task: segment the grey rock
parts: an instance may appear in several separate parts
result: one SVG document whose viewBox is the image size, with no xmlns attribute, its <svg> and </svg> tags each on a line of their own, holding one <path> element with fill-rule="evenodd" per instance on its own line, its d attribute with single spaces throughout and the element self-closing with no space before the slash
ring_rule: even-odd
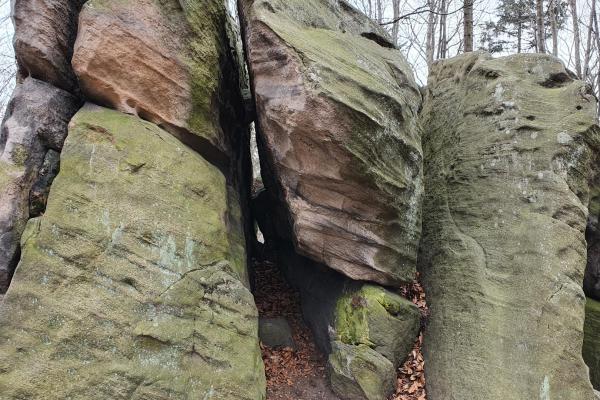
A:
<svg viewBox="0 0 600 400">
<path fill-rule="evenodd" d="M 15 29 L 14 44 L 20 74 L 23 78 L 28 76 L 45 81 L 65 90 L 73 92 L 77 91 L 77 82 L 71 67 L 71 60 L 77 32 L 79 10 L 86 0 L 13 0 L 12 4 Z"/>
<path fill-rule="evenodd" d="M 58 160 L 56 150 L 60 150 L 67 134 L 68 123 L 80 106 L 79 100 L 69 93 L 44 82 L 28 77 L 23 83 L 18 84 L 8 105 L 0 135 L 0 293 L 6 291 L 19 257 L 19 242 L 32 208 L 33 214 L 38 214 L 43 211 L 48 186 L 56 172 Z M 31 198 L 29 193 L 35 187 L 35 192 Z"/>
<path fill-rule="evenodd" d="M 329 358 L 329 372 L 333 391 L 341 398 L 347 400 L 386 400 L 392 395 L 395 389 L 396 372 L 392 363 L 380 354 L 365 345 L 349 345 L 335 341 L 333 345 L 333 351 Z"/>
<path fill-rule="evenodd" d="M 431 70 L 423 112 L 426 195 L 423 210 L 423 234 L 419 262 L 430 311 L 424 342 L 428 400 L 510 400 L 533 399 L 590 400 L 595 398 L 581 353 L 585 298 L 581 287 L 586 263 L 585 229 L 592 174 L 600 131 L 596 123 L 596 101 L 586 91 L 586 84 L 573 79 L 556 57 L 537 54 L 523 54 L 498 58 L 482 53 L 472 53 L 435 63 Z"/>
<path fill-rule="evenodd" d="M 261 341 L 265 346 L 273 348 L 288 348 L 295 349 L 296 347 L 293 339 L 291 327 L 285 318 L 259 318 L 259 337 Z"/>
</svg>

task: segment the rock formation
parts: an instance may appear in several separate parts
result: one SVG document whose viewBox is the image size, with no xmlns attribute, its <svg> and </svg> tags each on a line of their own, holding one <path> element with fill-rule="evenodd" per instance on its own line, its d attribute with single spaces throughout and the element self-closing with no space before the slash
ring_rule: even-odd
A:
<svg viewBox="0 0 600 400">
<path fill-rule="evenodd" d="M 299 253 L 341 272 L 353 279 L 368 280 L 388 285 L 410 281 L 414 278 L 417 248 L 420 234 L 422 157 L 417 117 L 421 96 L 409 66 L 381 28 L 342 0 L 263 1 L 241 0 L 240 4 L 250 73 L 257 112 L 257 130 L 265 185 L 274 190 L 282 218 L 277 223 L 282 229 L 282 235 L 290 237 Z"/>
<path fill-rule="evenodd" d="M 425 199 L 421 267 L 431 314 L 425 336 L 425 356 L 428 396 L 430 400 L 461 399 L 595 399 L 581 355 L 585 299 L 581 286 L 586 260 L 585 232 L 592 162 L 599 131 L 595 123 L 595 102 L 582 82 L 576 81 L 555 58 L 543 55 L 519 55 L 493 59 L 488 55 L 473 53 L 435 64 L 430 75 L 423 113 L 426 194 Z"/>
<path fill-rule="evenodd" d="M 18 67 L 18 83 L 6 111 L 0 135 L 0 293 L 6 292 L 20 255 L 19 241 L 28 219 L 43 212 L 48 190 L 58 168 L 58 156 L 67 132 L 67 123 L 81 105 L 77 97 L 78 89 L 75 77 L 70 65 L 71 56 L 77 30 L 77 17 L 82 1 L 19 0 L 12 2 L 15 29 L 14 44 Z"/>
<path fill-rule="evenodd" d="M 7 289 L 14 270 L 18 262 L 20 249 L 19 242 L 29 217 L 38 215 L 43 211 L 48 188 L 56 174 L 58 156 L 67 133 L 67 124 L 79 107 L 79 100 L 71 94 L 44 82 L 31 78 L 26 78 L 23 82 L 18 84 L 8 105 L 0 136 L 0 293 L 4 293 Z M 35 186 L 35 196 L 32 190 Z"/>
<path fill-rule="evenodd" d="M 278 254 L 278 262 L 288 280 L 299 291 L 304 319 L 312 330 L 316 343 L 324 354 L 328 354 L 329 377 L 334 392 L 343 399 L 354 400 L 363 400 L 387 399 L 394 392 L 396 371 L 400 364 L 406 359 L 418 334 L 420 317 L 417 306 L 393 292 L 376 285 L 353 281 L 325 266 L 298 255 L 294 251 L 292 245 L 279 241 L 275 246 Z M 268 239 L 272 241 L 272 236 L 267 234 Z"/>
<path fill-rule="evenodd" d="M 496 59 L 478 52 L 433 64 L 427 89 L 419 89 L 408 64 L 382 28 L 342 0 L 238 0 L 242 32 L 232 25 L 224 0 L 52 0 L 14 0 L 15 44 L 18 66 L 17 84 L 0 130 L 0 398 L 10 400 L 35 399 L 264 399 L 266 382 L 258 330 L 268 346 L 309 346 L 294 333 L 299 318 L 288 324 L 283 315 L 264 315 L 262 330 L 252 292 L 252 272 L 247 263 L 256 241 L 251 228 L 256 220 L 266 240 L 265 248 L 271 248 L 284 275 L 300 294 L 303 314 L 318 347 L 327 355 L 328 380 L 336 395 L 345 400 L 387 400 L 395 391 L 398 370 L 424 332 L 428 400 L 596 400 L 592 384 L 600 385 L 600 341 L 598 332 L 600 289 L 599 177 L 600 129 L 595 123 L 596 102 L 584 86 L 552 56 L 524 54 Z M 401 296 L 416 277 L 417 258 L 432 315 Z M 254 119 L 264 189 L 257 178 L 253 201 L 250 124 Z M 588 298 L 584 341 L 584 274 Z M 240 44 L 243 36 L 249 83 Z"/>
<path fill-rule="evenodd" d="M 155 123 L 173 134 L 212 162 L 224 164 L 230 149 L 229 137 L 218 123 L 220 109 L 223 101 L 221 79 L 227 76 L 227 63 L 229 46 L 225 32 L 227 14 L 221 0 L 179 2 L 175 0 L 158 2 L 151 0 L 138 0 L 129 2 L 102 0 L 89 0 L 80 15 L 80 29 L 75 46 L 73 65 L 78 77 L 84 94 L 93 101 L 140 117 Z"/>
<path fill-rule="evenodd" d="M 75 115 L 70 126 L 57 178 L 52 181 L 68 122 L 79 107 L 79 98 L 29 77 L 18 87 L 3 126 L 3 150 L 6 160 L 33 171 L 17 192 L 9 187 L 8 194 L 25 198 L 18 206 L 28 217 L 18 220 L 20 228 L 29 216 L 37 216 L 51 182 L 48 204 L 43 216 L 30 220 L 21 238 L 20 264 L 0 310 L 0 387 L 3 398 L 234 398 L 251 400 L 264 398 L 265 379 L 258 341 L 258 316 L 249 287 L 245 230 L 250 177 L 245 165 L 249 159 L 248 138 L 234 49 L 230 42 L 224 2 L 165 2 L 106 2 L 91 0 L 83 9 L 73 64 L 85 99 L 119 110 L 111 110 L 90 103 Z M 73 35 L 77 30 L 69 4 L 20 1 L 14 7 L 41 21 L 29 42 L 27 53 L 17 46 L 23 72 L 79 93 L 68 73 Z M 2 169 L 2 185 L 19 176 L 10 164 Z M 159 46 L 154 52 L 146 52 L 151 45 Z M 12 227 L 0 219 L 0 228 Z"/>
<path fill-rule="evenodd" d="M 262 397 L 264 378 L 257 337 L 257 317 L 251 293 L 244 284 L 246 277 L 243 232 L 231 232 L 226 222 L 239 205 L 229 203 L 225 177 L 217 169 L 154 124 L 95 106 L 87 106 L 74 118 L 62 156 L 61 171 L 54 183 L 47 211 L 43 217 L 31 221 L 24 236 L 22 260 L 0 314 L 0 364 L 4 366 L 0 381 L 1 392 L 11 398 L 93 398 L 102 392 L 102 398 L 119 398 L 126 392 L 141 398 L 203 398 L 213 396 L 254 400 Z"/>
<path fill-rule="evenodd" d="M 14 46 L 19 69 L 19 76 L 24 77 L 29 76 L 49 83 L 66 91 L 75 92 L 79 89 L 71 65 L 71 59 L 73 52 L 73 44 L 77 35 L 79 10 L 86 0 L 12 0 L 12 13 L 15 27 Z"/>
</svg>

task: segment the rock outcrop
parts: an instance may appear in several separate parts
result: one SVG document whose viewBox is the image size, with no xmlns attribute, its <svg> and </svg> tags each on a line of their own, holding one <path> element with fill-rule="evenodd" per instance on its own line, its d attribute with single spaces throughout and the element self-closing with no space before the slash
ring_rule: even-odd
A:
<svg viewBox="0 0 600 400">
<path fill-rule="evenodd" d="M 80 30 L 76 41 L 73 65 L 83 92 L 89 100 L 141 117 L 159 125 L 202 154 L 204 158 L 216 164 L 226 165 L 230 155 L 231 139 L 218 122 L 223 102 L 228 100 L 223 90 L 230 73 L 230 44 L 226 33 L 227 15 L 224 2 L 220 0 L 182 2 L 175 0 L 158 2 L 151 0 L 123 1 L 89 0 L 80 14 Z"/>
<path fill-rule="evenodd" d="M 596 389 L 600 389 L 600 302 L 593 299 L 588 298 L 586 304 L 586 309 L 584 331 L 583 357 L 589 369 L 591 382 Z"/>
<path fill-rule="evenodd" d="M 78 14 L 82 4 L 87 0 L 12 0 L 12 14 L 15 27 L 14 45 L 20 76 L 24 78 L 28 76 L 47 82 L 66 91 L 75 92 L 79 89 L 71 65 L 71 60 L 73 52 L 73 45 L 78 31 Z"/>
<path fill-rule="evenodd" d="M 257 312 L 246 279 L 243 232 L 231 228 L 228 222 L 240 207 L 229 196 L 225 177 L 219 170 L 163 130 L 136 117 L 90 105 L 80 111 L 74 118 L 62 153 L 61 170 L 53 185 L 45 216 L 30 221 L 23 239 L 22 259 L 0 313 L 0 391 L 6 399 L 29 398 L 185 398 L 264 399 L 264 374 L 258 341 Z"/>
<path fill-rule="evenodd" d="M 45 199 L 49 186 L 56 175 L 59 160 L 58 156 L 67 133 L 67 124 L 80 107 L 78 99 L 72 95 L 47 83 L 31 78 L 26 78 L 22 83 L 18 84 L 8 105 L 0 134 L 0 293 L 5 293 L 8 288 L 12 274 L 19 260 L 20 247 L 19 243 L 26 224 L 30 217 L 39 215 L 45 207 Z"/>
<path fill-rule="evenodd" d="M 256 104 L 258 140 L 265 186 L 274 192 L 282 217 L 277 223 L 282 229 L 282 235 L 291 239 L 299 253 L 355 279 L 391 285 L 413 280 L 420 232 L 422 180 L 422 155 L 417 117 L 421 96 L 409 66 L 382 29 L 343 0 L 271 0 L 265 1 L 239 0 L 253 92 Z"/>
<path fill-rule="evenodd" d="M 428 400 L 561 399 L 591 400 L 595 398 L 581 355 L 585 298 L 581 287 L 586 261 L 585 233 L 592 162 L 600 132 L 595 123 L 596 102 L 582 82 L 576 81 L 557 59 L 544 55 L 518 55 L 494 59 L 488 55 L 473 53 L 435 64 L 430 75 L 423 115 L 426 196 L 424 210 L 421 268 L 431 314 L 425 337 L 425 358 Z"/>
<path fill-rule="evenodd" d="M 326 267 L 294 253 L 291 244 L 277 243 L 278 262 L 289 282 L 299 291 L 304 319 L 312 330 L 316 343 L 324 353 L 329 355 L 328 372 L 333 390 L 340 398 L 350 400 L 385 400 L 395 391 L 395 382 L 396 370 L 406 358 L 412 348 L 420 327 L 420 313 L 415 305 L 397 294 L 376 285 L 353 281 Z"/>
</svg>

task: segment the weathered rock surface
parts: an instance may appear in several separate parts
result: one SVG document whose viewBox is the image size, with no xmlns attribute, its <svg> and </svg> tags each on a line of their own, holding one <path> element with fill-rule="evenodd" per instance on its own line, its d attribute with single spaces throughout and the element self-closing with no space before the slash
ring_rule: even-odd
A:
<svg viewBox="0 0 600 400">
<path fill-rule="evenodd" d="M 393 364 L 386 358 L 366 345 L 353 346 L 335 341 L 333 345 L 333 350 L 329 358 L 329 371 L 332 387 L 335 393 L 345 400 L 386 400 L 394 393 L 396 376 Z"/>
<path fill-rule="evenodd" d="M 592 299 L 588 298 L 586 304 L 584 331 L 583 358 L 589 368 L 591 381 L 595 388 L 600 388 L 600 302 Z"/>
<path fill-rule="evenodd" d="M 78 25 L 78 15 L 81 5 L 87 0 L 12 0 L 12 12 L 15 29 L 14 40 L 15 51 L 20 75 L 24 77 L 30 76 L 71 92 L 77 91 L 77 82 L 71 67 L 71 61 Z"/>
<path fill-rule="evenodd" d="M 157 2 L 153 0 L 123 1 L 89 0 L 80 14 L 80 30 L 76 41 L 73 65 L 83 92 L 88 99 L 153 122 L 175 135 L 210 161 L 224 165 L 229 154 L 229 138 L 218 122 L 223 101 L 229 100 L 221 87 L 228 83 L 233 66 L 229 64 L 231 47 L 226 33 L 227 15 L 224 1 L 218 0 L 203 1 L 195 0 L 182 2 L 175 0 Z"/>
<path fill-rule="evenodd" d="M 46 212 L 43 217 L 31 220 L 24 235 L 22 258 L 0 312 L 0 392 L 5 399 L 127 398 L 136 399 L 264 399 L 264 375 L 258 342 L 257 311 L 247 285 L 243 233 L 228 221 L 239 218 L 239 206 L 228 193 L 225 177 L 218 169 L 155 125 L 121 113 L 87 105 L 73 119 L 61 158 L 61 171 L 53 184 Z"/>
<path fill-rule="evenodd" d="M 329 374 L 333 390 L 343 399 L 386 399 L 393 392 L 397 367 L 406 359 L 418 334 L 420 323 L 420 313 L 414 304 L 398 295 L 376 285 L 353 281 L 327 267 L 295 254 L 291 245 L 278 243 L 278 262 L 287 278 L 297 289 L 300 294 L 304 319 L 312 330 L 316 343 L 324 353 L 329 355 Z"/>
<path fill-rule="evenodd" d="M 39 215 L 45 207 L 45 198 L 48 188 L 56 174 L 58 166 L 58 155 L 67 134 L 67 126 L 69 121 L 79 108 L 79 100 L 69 93 L 44 82 L 31 78 L 26 78 L 22 83 L 17 85 L 7 109 L 0 134 L 0 293 L 4 293 L 7 289 L 14 270 L 18 262 L 20 248 L 19 243 L 29 217 Z"/>
<path fill-rule="evenodd" d="M 591 165 L 599 131 L 595 123 L 595 102 L 582 82 L 575 81 L 556 59 L 543 55 L 518 55 L 495 59 L 488 55 L 475 53 L 435 64 L 431 72 L 423 113 L 426 194 L 425 198 L 421 268 L 431 314 L 425 336 L 425 358 L 428 400 L 564 399 L 591 400 L 595 398 L 581 354 L 585 299 L 581 287 L 586 261 L 585 233 Z"/>
<path fill-rule="evenodd" d="M 341 0 L 271 0 L 265 1 L 241 0 L 240 5 L 252 85 L 257 111 L 257 127 L 266 188 L 276 191 L 280 207 L 285 210 L 286 218 L 278 222 L 286 231 L 299 253 L 341 272 L 354 279 L 374 281 L 384 285 L 413 280 L 420 231 L 422 179 L 422 158 L 417 117 L 421 96 L 409 67 L 399 51 L 393 48 L 384 31 L 373 22 Z"/>
</svg>

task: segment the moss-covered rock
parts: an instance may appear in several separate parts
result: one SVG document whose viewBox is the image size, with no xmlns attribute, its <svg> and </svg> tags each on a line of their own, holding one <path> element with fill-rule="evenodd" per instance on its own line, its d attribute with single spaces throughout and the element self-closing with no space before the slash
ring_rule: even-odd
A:
<svg viewBox="0 0 600 400">
<path fill-rule="evenodd" d="M 590 378 L 592 383 L 596 389 L 600 389 L 600 302 L 592 299 L 588 298 L 586 303 L 584 331 L 583 357 L 590 371 Z"/>
<path fill-rule="evenodd" d="M 333 350 L 329 358 L 329 371 L 332 388 L 337 395 L 346 400 L 386 400 L 395 390 L 396 371 L 393 364 L 386 358 L 366 345 L 348 345 L 341 342 L 333 342 Z"/>
<path fill-rule="evenodd" d="M 395 293 L 377 285 L 353 281 L 331 269 L 294 253 L 291 244 L 277 243 L 278 262 L 289 282 L 299 291 L 304 318 L 311 329 L 316 342 L 322 351 L 329 355 L 329 365 L 332 388 L 341 398 L 360 399 L 386 398 L 388 391 L 387 383 L 390 375 L 395 376 L 395 371 L 407 357 L 417 337 L 420 324 L 420 313 L 414 304 Z"/>
<path fill-rule="evenodd" d="M 271 190 L 285 216 L 277 222 L 282 237 L 293 241 L 299 253 L 355 279 L 392 285 L 413 280 L 420 232 L 422 181 L 422 156 L 417 118 L 421 97 L 410 67 L 383 30 L 343 0 L 270 0 L 264 1 L 240 0 L 249 67 L 257 109 L 257 130 L 265 186 Z"/>
<path fill-rule="evenodd" d="M 335 315 L 335 331 L 337 340 L 347 344 L 358 345 L 365 345 L 373 349 L 385 357 L 397 366 L 407 357 L 418 334 L 420 323 L 420 315 L 416 306 L 411 302 L 381 287 L 365 284 L 358 289 L 346 292 L 338 299 Z"/>
<path fill-rule="evenodd" d="M 74 117 L 61 158 L 61 171 L 53 184 L 45 216 L 30 221 L 22 240 L 23 254 L 13 282 L 0 310 L 0 392 L 3 398 L 86 399 L 128 398 L 135 399 L 264 399 L 265 382 L 258 341 L 257 311 L 247 284 L 243 237 L 240 227 L 229 223 L 239 217 L 222 173 L 169 134 L 152 124 L 118 112 L 88 105 Z"/>
<path fill-rule="evenodd" d="M 591 400 L 595 398 L 581 354 L 585 298 L 581 287 L 586 260 L 585 228 L 590 194 L 588 183 L 599 132 L 596 122 L 596 101 L 586 92 L 585 83 L 573 79 L 557 59 L 544 55 L 519 55 L 497 58 L 481 53 L 473 53 L 434 64 L 430 75 L 423 115 L 426 193 L 420 266 L 431 313 L 425 337 L 425 358 L 428 398 L 432 400 L 460 399 L 465 400 L 554 399 Z"/>
</svg>

